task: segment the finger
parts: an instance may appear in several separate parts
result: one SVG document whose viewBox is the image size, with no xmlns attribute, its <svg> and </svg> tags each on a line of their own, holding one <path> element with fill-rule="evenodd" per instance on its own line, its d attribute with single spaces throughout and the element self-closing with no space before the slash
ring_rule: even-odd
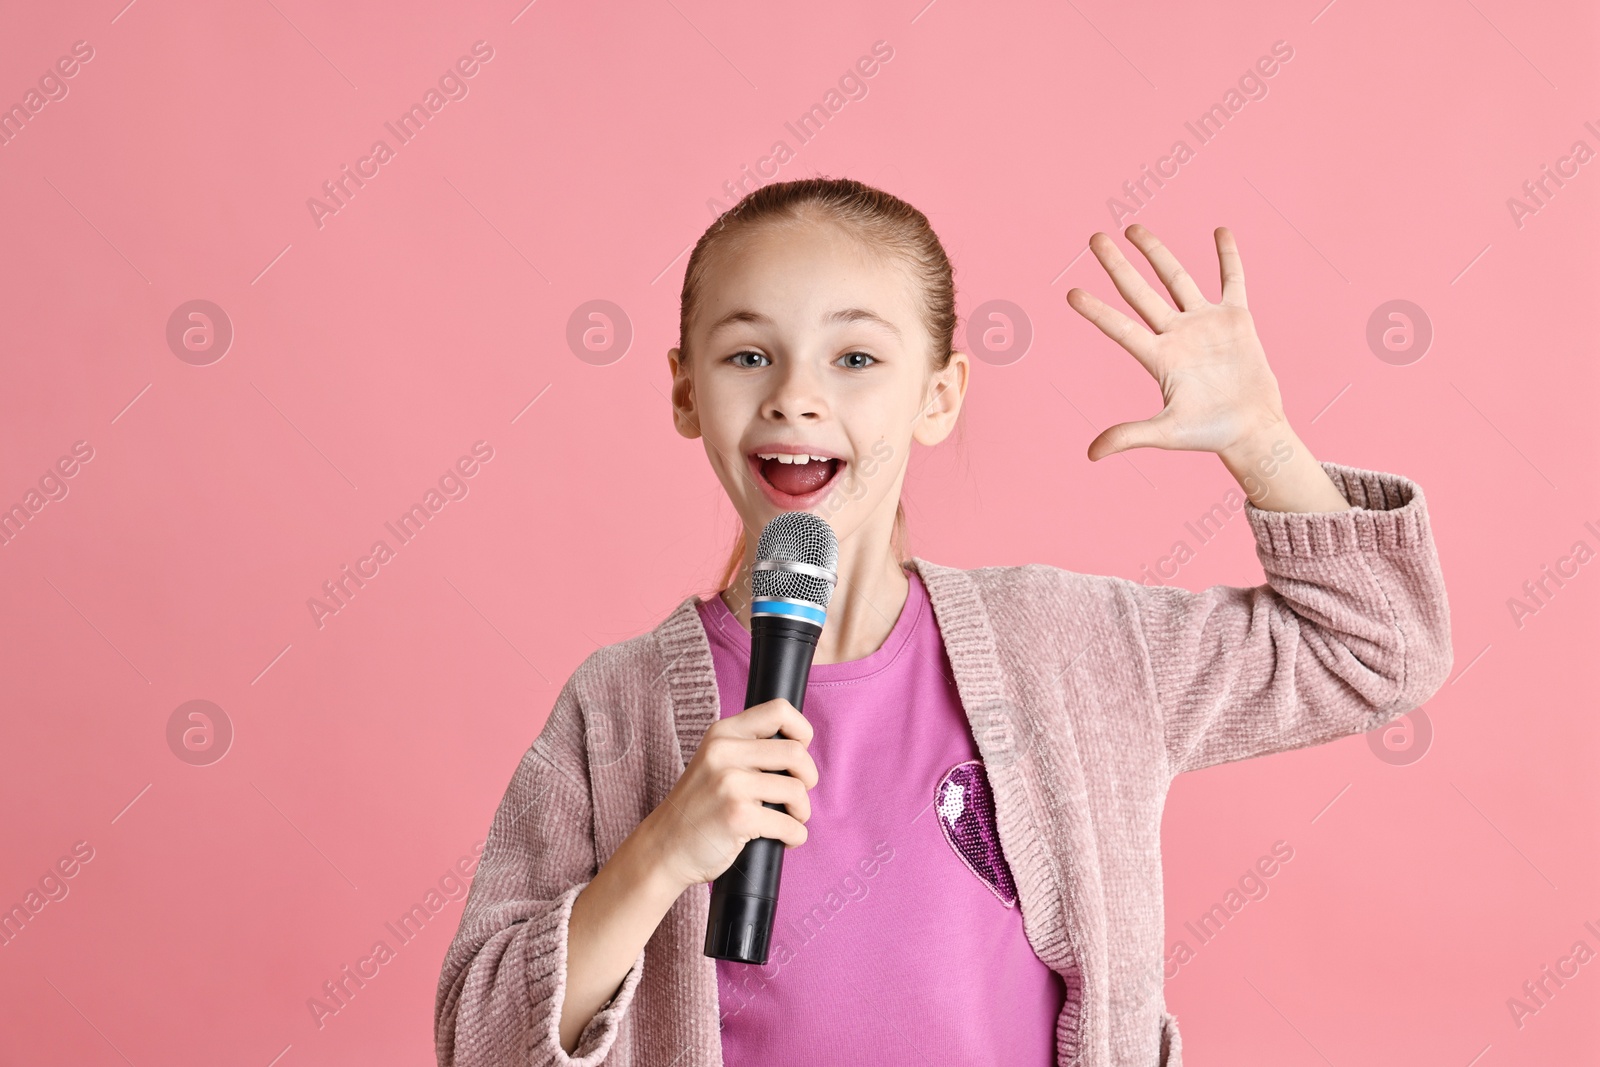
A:
<svg viewBox="0 0 1600 1067">
<path fill-rule="evenodd" d="M 778 753 L 787 762 L 779 768 L 793 776 L 805 785 L 806 789 L 816 789 L 816 762 L 805 749 L 795 749 L 785 753 Z"/>
<path fill-rule="evenodd" d="M 1218 254 L 1221 277 L 1221 304 L 1230 306 L 1247 307 L 1245 283 L 1241 259 L 1234 236 L 1227 227 L 1218 227 L 1214 234 Z"/>
<path fill-rule="evenodd" d="M 1089 320 L 1105 334 L 1132 354 L 1148 370 L 1154 373 L 1153 366 L 1156 336 L 1119 311 L 1109 306 L 1087 291 L 1079 288 L 1073 288 L 1066 293 L 1069 306 Z"/>
<path fill-rule="evenodd" d="M 812 811 L 809 793 L 801 782 L 790 776 L 771 774 L 760 774 L 760 780 L 750 783 L 750 796 L 758 802 L 783 804 L 787 813 L 798 821 L 804 823 L 810 819 Z"/>
<path fill-rule="evenodd" d="M 814 785 L 817 775 L 815 761 L 797 740 L 780 738 L 738 740 L 731 742 L 732 766 L 767 771 L 784 771 Z"/>
<path fill-rule="evenodd" d="M 1152 288 L 1146 280 L 1121 252 L 1109 236 L 1098 232 L 1090 237 L 1090 247 L 1120 293 L 1127 302 L 1153 330 L 1159 332 L 1176 313 L 1164 298 Z"/>
<path fill-rule="evenodd" d="M 814 733 L 813 726 L 783 697 L 749 707 L 737 715 L 718 721 L 730 724 L 725 729 L 732 736 L 744 738 L 769 738 L 779 733 L 806 744 L 810 743 Z"/>
<path fill-rule="evenodd" d="M 781 705 L 780 727 L 785 736 L 795 739 L 808 746 L 814 735 L 814 727 L 788 700 L 782 700 Z"/>
<path fill-rule="evenodd" d="M 1172 448 L 1170 421 L 1164 412 L 1148 420 L 1115 424 L 1103 431 L 1090 443 L 1087 454 L 1092 462 L 1117 453 L 1140 447 Z"/>
<path fill-rule="evenodd" d="M 1125 234 L 1146 257 L 1180 308 L 1185 311 L 1205 306 L 1208 302 L 1195 281 L 1181 265 L 1173 254 L 1143 225 L 1136 223 L 1128 227 Z"/>
<path fill-rule="evenodd" d="M 774 809 L 760 808 L 755 821 L 758 836 L 783 841 L 788 848 L 797 847 L 805 843 L 808 838 L 809 832 L 803 824 L 783 812 Z"/>
</svg>

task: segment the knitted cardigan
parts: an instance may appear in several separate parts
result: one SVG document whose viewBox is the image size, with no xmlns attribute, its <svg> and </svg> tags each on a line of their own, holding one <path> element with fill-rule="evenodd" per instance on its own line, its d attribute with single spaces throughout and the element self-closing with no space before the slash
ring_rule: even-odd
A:
<svg viewBox="0 0 1600 1067">
<path fill-rule="evenodd" d="M 1335 740 L 1376 728 L 1428 700 L 1452 666 L 1448 604 L 1422 490 L 1406 477 L 1322 462 L 1352 510 L 1298 514 L 1245 507 L 1267 583 L 1250 588 L 1219 585 L 1197 592 L 1034 564 L 963 569 L 910 559 L 925 585 L 994 798 L 998 832 L 1018 889 L 1026 936 L 1041 960 L 1064 978 L 1068 996 L 1055 1027 L 1059 1067 L 1179 1067 L 1180 1034 L 1162 999 L 1164 924 L 1159 829 L 1168 786 L 1177 773 Z M 435 1015 L 436 1053 L 441 1066 L 588 1065 L 699 1067 L 722 1064 L 716 962 L 703 954 L 711 886 L 694 885 L 675 902 L 610 1000 L 587 1025 L 571 1057 L 559 1045 L 558 1026 L 565 981 L 568 919 L 573 899 L 632 830 L 666 797 L 720 710 L 709 642 L 691 595 L 650 632 L 595 651 L 571 674 L 495 812 L 459 927 L 441 968 Z"/>
</svg>

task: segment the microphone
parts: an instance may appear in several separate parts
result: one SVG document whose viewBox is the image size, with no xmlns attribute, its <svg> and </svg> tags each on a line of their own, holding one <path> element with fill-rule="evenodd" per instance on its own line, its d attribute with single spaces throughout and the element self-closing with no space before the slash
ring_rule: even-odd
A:
<svg viewBox="0 0 1600 1067">
<path fill-rule="evenodd" d="M 838 545 L 835 533 L 823 519 L 807 511 L 782 512 L 766 524 L 760 536 L 752 576 L 751 628 L 752 644 L 745 708 L 782 697 L 802 713 L 809 672 L 837 577 Z M 704 955 L 734 962 L 763 964 L 767 961 L 775 914 L 785 846 L 782 840 L 756 837 L 747 842 L 733 865 L 713 882 Z M 785 810 L 783 804 L 762 802 L 768 809 Z"/>
</svg>

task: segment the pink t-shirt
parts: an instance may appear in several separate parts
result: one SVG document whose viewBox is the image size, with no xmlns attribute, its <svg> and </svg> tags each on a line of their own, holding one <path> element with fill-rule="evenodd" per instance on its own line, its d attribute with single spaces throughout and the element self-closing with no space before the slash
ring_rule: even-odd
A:
<svg viewBox="0 0 1600 1067">
<path fill-rule="evenodd" d="M 803 711 L 815 730 L 809 751 L 819 768 L 806 844 L 785 853 L 775 926 L 765 966 L 716 961 L 724 1062 L 732 1067 L 868 1062 L 885 1067 L 951 1063 L 1046 1067 L 1054 1063 L 1056 1020 L 1066 998 L 1063 980 L 1040 961 L 1024 935 L 1020 904 L 996 834 L 992 799 L 929 601 L 918 575 L 908 571 L 911 592 L 885 644 L 862 660 L 812 666 Z M 751 637 L 718 596 L 699 605 L 710 642 L 724 718 L 743 710 Z"/>
</svg>

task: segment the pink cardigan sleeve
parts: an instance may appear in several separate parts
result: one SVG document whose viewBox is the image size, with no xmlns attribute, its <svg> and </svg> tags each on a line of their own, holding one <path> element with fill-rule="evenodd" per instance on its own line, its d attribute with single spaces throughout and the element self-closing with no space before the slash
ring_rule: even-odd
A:
<svg viewBox="0 0 1600 1067">
<path fill-rule="evenodd" d="M 435 1022 L 436 1057 L 441 1067 L 564 1065 L 586 1067 L 604 1062 L 631 1001 L 645 965 L 643 949 L 612 1000 L 593 1016 L 570 1057 L 559 1045 L 558 1027 L 565 986 L 568 921 L 573 900 L 596 872 L 584 726 L 573 680 L 560 693 L 544 728 L 519 764 L 495 814 L 458 929 L 442 965 L 436 999 Z"/>
<path fill-rule="evenodd" d="M 1124 582 L 1153 675 L 1171 776 L 1217 764 L 1321 743 L 1373 729 L 1421 705 L 1444 684 L 1453 662 L 1446 592 L 1421 487 L 1405 477 L 1323 461 L 1321 465 L 1353 508 L 1331 513 L 1272 512 L 1245 505 L 1267 582 L 1252 589 L 1219 585 L 1198 592 Z"/>
</svg>

